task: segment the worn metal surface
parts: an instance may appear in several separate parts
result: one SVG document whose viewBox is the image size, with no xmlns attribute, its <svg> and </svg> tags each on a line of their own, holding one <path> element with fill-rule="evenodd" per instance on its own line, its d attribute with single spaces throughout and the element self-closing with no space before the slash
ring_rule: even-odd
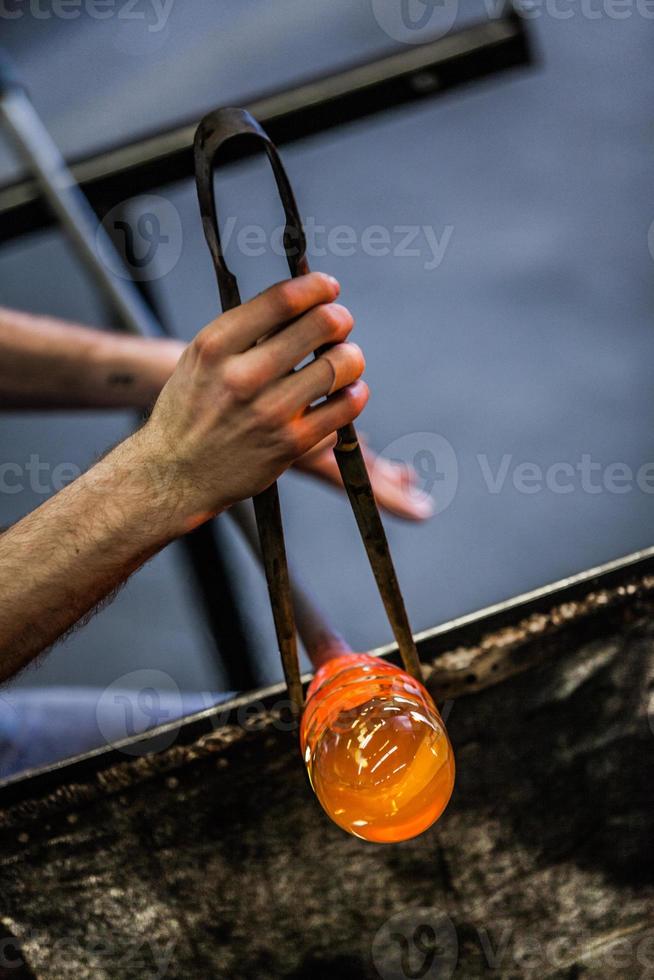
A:
<svg viewBox="0 0 654 980">
<path fill-rule="evenodd" d="M 97 757 L 50 774 L 51 784 L 35 778 L 0 792 L 0 854 L 3 928 L 22 942 L 22 957 L 37 978 L 198 977 L 206 978 L 397 977 L 417 975 L 431 956 L 431 977 L 642 977 L 654 966 L 654 868 L 651 861 L 652 725 L 648 697 L 654 677 L 654 585 L 651 551 L 623 567 L 614 567 L 592 582 L 572 581 L 548 607 L 546 595 L 529 597 L 500 625 L 509 610 L 496 610 L 487 618 L 454 627 L 433 664 L 432 681 L 446 669 L 464 674 L 480 650 L 505 647 L 519 672 L 486 688 L 452 703 L 447 725 L 457 753 L 458 779 L 452 803 L 438 825 L 416 840 L 387 847 L 362 844 L 331 825 L 310 793 L 293 734 L 281 729 L 271 701 L 257 713 L 245 700 L 229 714 L 212 713 L 214 727 L 190 741 L 183 738 L 158 755 Z M 478 637 L 467 649 L 457 642 L 464 628 Z"/>
</svg>

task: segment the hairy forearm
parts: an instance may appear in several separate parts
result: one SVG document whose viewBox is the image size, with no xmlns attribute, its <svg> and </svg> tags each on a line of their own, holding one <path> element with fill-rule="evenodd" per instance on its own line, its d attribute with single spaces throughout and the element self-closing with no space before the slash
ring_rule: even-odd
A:
<svg viewBox="0 0 654 980">
<path fill-rule="evenodd" d="M 357 417 L 367 402 L 367 387 L 360 379 L 365 363 L 358 346 L 346 342 L 354 321 L 348 310 L 333 303 L 339 286 L 332 277 L 314 273 L 278 284 L 207 325 L 186 348 L 155 404 L 146 424 L 92 469 L 0 537 L 0 681 L 13 675 L 75 624 L 167 542 L 214 516 L 236 501 L 264 492 L 297 459 Z M 325 348 L 318 358 L 294 371 L 314 350 Z"/>
<path fill-rule="evenodd" d="M 0 536 L 0 682 L 10 678 L 67 631 L 184 528 L 177 522 L 174 485 L 143 448 L 144 440 L 141 431 L 123 443 L 80 478 Z"/>
<path fill-rule="evenodd" d="M 175 341 L 124 336 L 95 330 L 54 319 L 0 308 L 0 409 L 83 408 L 129 408 L 146 409 L 152 404 L 175 367 L 183 346 Z"/>
</svg>

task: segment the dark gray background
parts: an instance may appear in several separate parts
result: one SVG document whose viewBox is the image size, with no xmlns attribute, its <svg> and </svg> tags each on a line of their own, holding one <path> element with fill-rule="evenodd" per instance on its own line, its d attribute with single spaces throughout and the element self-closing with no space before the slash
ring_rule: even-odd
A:
<svg viewBox="0 0 654 980">
<path fill-rule="evenodd" d="M 577 463 L 585 453 L 603 466 L 623 461 L 635 469 L 654 457 L 652 442 L 652 257 L 650 250 L 654 83 L 651 66 L 654 25 L 633 7 L 626 19 L 616 19 L 596 0 L 597 19 L 585 17 L 579 3 L 560 4 L 573 15 L 563 20 L 543 10 L 528 23 L 542 64 L 288 147 L 283 154 L 304 214 L 329 227 L 349 223 L 359 235 L 369 226 L 432 225 L 440 238 L 445 225 L 454 227 L 442 265 L 425 270 L 426 253 L 411 257 L 331 254 L 312 263 L 341 278 L 344 300 L 357 316 L 356 338 L 366 352 L 372 397 L 360 425 L 378 450 L 413 432 L 439 433 L 452 444 L 458 460 L 458 490 L 450 506 L 425 526 L 386 521 L 413 626 L 420 629 L 652 543 L 653 497 L 635 488 L 625 493 L 575 491 L 520 493 L 508 477 L 501 493 L 489 494 L 476 456 L 485 454 L 494 472 L 506 453 L 517 463 Z M 11 50 L 50 129 L 68 154 L 84 152 L 325 71 L 398 45 L 381 29 L 370 3 L 242 0 L 238 5 L 198 0 L 174 4 L 165 30 L 155 33 L 139 20 L 37 20 L 31 15 L 2 23 L 2 42 Z M 110 607 L 18 680 L 17 685 L 63 684 L 104 686 L 137 667 L 161 668 L 183 688 L 221 688 L 225 679 L 213 660 L 178 549 L 172 547 L 135 576 Z M 289 552 L 356 648 L 369 648 L 390 637 L 347 506 L 335 492 L 290 475 L 282 487 Z M 5 246 L 0 253 L 0 303 L 106 326 L 107 318 L 65 244 L 54 232 Z M 127 415 L 31 415 L 0 418 L 0 460 L 24 464 L 35 453 L 44 461 L 88 464 L 130 428 Z M 154 285 L 170 322 L 186 339 L 217 312 L 216 290 L 201 232 L 192 184 L 160 191 L 178 210 L 184 232 L 179 262 Z M 264 166 L 256 161 L 223 175 L 225 214 L 273 227 L 277 219 Z M 261 651 L 261 681 L 279 676 L 264 586 L 237 539 L 232 539 L 253 631 Z M 285 273 L 281 258 L 254 260 L 232 253 L 249 293 Z M 14 521 L 43 499 L 29 490 L 0 496 L 0 525 Z M 7 154 L 2 170 L 7 177 L 15 166 Z M 466 18 L 484 9 L 471 3 Z"/>
</svg>

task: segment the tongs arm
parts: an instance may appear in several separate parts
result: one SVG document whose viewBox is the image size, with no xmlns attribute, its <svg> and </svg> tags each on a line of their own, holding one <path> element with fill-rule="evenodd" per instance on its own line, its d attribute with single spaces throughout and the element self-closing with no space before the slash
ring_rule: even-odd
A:
<svg viewBox="0 0 654 980">
<path fill-rule="evenodd" d="M 196 181 L 203 226 L 216 273 L 223 309 L 228 310 L 241 303 L 237 280 L 226 264 L 220 237 L 214 190 L 214 168 L 217 158 L 232 139 L 252 139 L 260 142 L 271 164 L 286 218 L 283 242 L 291 276 L 296 277 L 310 272 L 306 254 L 306 240 L 294 194 L 276 148 L 259 123 L 245 109 L 225 108 L 206 115 L 197 129 L 194 146 Z M 421 679 L 420 664 L 386 537 L 354 426 L 350 424 L 339 430 L 334 452 L 380 594 L 406 669 L 414 677 Z M 254 499 L 258 530 L 278 642 L 291 703 L 300 712 L 303 702 L 291 592 L 277 485 L 273 485 Z"/>
</svg>

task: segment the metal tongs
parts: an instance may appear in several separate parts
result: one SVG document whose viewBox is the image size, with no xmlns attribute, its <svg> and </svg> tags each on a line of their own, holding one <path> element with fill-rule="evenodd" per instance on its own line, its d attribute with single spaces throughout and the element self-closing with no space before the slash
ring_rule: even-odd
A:
<svg viewBox="0 0 654 980">
<path fill-rule="evenodd" d="M 226 265 L 221 243 L 214 192 L 214 165 L 230 140 L 240 139 L 259 141 L 271 164 L 286 218 L 283 242 L 291 276 L 296 277 L 310 272 L 306 256 L 306 239 L 293 192 L 276 148 L 262 127 L 245 109 L 224 108 L 205 115 L 197 129 L 194 144 L 196 182 L 203 227 L 215 268 L 223 310 L 229 310 L 242 303 L 236 278 Z M 406 670 L 416 679 L 421 680 L 421 667 L 386 537 L 354 426 L 350 424 L 339 430 L 334 453 L 388 618 Z M 301 714 L 303 704 L 294 615 L 277 483 L 254 498 L 255 514 L 274 621 L 289 697 L 294 710 Z"/>
</svg>

